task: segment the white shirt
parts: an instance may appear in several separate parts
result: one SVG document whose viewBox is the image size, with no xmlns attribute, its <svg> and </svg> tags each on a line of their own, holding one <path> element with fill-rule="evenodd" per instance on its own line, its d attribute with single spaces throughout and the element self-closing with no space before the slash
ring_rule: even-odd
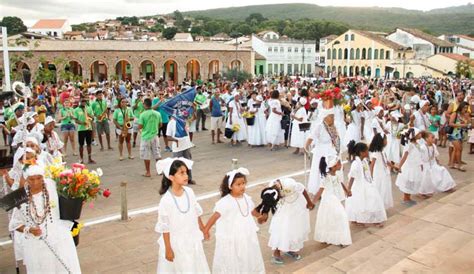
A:
<svg viewBox="0 0 474 274">
<path fill-rule="evenodd" d="M 166 135 L 175 139 L 179 141 L 177 145 L 176 142 L 172 142 L 172 152 L 178 152 L 183 151 L 190 148 L 194 146 L 190 140 L 189 135 L 180 138 L 176 137 L 176 120 L 173 118 L 171 118 L 168 124 L 167 129 Z"/>
</svg>

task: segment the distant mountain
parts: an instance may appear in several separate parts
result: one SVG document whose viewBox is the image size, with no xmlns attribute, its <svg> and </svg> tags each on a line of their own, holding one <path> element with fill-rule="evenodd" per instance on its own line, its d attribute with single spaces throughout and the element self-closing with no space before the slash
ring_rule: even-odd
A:
<svg viewBox="0 0 474 274">
<path fill-rule="evenodd" d="M 462 6 L 431 10 L 427 12 L 397 8 L 383 8 L 375 7 L 365 8 L 320 6 L 311 4 L 273 4 L 271 5 L 261 5 L 238 7 L 224 8 L 196 11 L 183 12 L 183 15 L 194 17 L 203 16 L 218 19 L 225 19 L 233 21 L 243 21 L 250 13 L 260 13 L 265 17 L 269 19 L 298 19 L 307 18 L 341 22 L 347 24 L 353 28 L 357 28 L 376 31 L 390 31 L 397 27 L 406 27 L 417 28 L 435 34 L 449 33 L 470 34 L 474 33 L 474 5 L 470 4 Z"/>
</svg>

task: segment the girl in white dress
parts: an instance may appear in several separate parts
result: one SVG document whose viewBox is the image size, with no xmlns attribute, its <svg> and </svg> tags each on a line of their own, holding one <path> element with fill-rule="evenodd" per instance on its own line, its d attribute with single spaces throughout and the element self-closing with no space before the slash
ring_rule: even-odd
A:
<svg viewBox="0 0 474 274">
<path fill-rule="evenodd" d="M 308 238 L 310 231 L 310 221 L 309 210 L 313 209 L 314 205 L 305 189 L 304 185 L 290 178 L 273 180 L 268 186 L 278 190 L 280 198 L 277 210 L 273 216 L 269 229 L 270 237 L 268 244 L 273 250 L 272 263 L 277 264 L 284 264 L 283 260 L 281 256 L 281 250 L 288 256 L 299 261 L 302 257 L 298 253 L 303 247 L 304 243 Z"/>
<path fill-rule="evenodd" d="M 390 134 L 387 135 L 387 145 L 386 152 L 388 161 L 394 164 L 399 164 L 401 156 L 400 135 L 405 126 L 405 125 L 400 122 L 402 115 L 397 111 L 392 111 L 390 114 L 390 121 L 386 124 Z"/>
<path fill-rule="evenodd" d="M 421 134 L 425 142 L 420 142 L 420 149 L 422 165 L 422 177 L 420 186 L 419 193 L 425 196 L 434 194 L 436 192 L 442 192 L 451 191 L 455 188 L 456 184 L 446 168 L 439 165 L 437 157 L 438 157 L 439 153 L 435 144 L 436 142 L 436 138 L 434 134 L 426 131 Z"/>
<path fill-rule="evenodd" d="M 265 132 L 266 138 L 267 143 L 271 145 L 271 149 L 273 150 L 275 146 L 278 146 L 284 143 L 284 130 L 282 129 L 281 122 L 283 113 L 279 99 L 279 94 L 277 90 L 273 90 L 271 94 L 271 98 L 268 102 L 270 114 L 267 121 L 266 126 Z"/>
<path fill-rule="evenodd" d="M 348 125 L 345 137 L 344 138 L 344 146 L 348 145 L 350 141 L 354 141 L 357 143 L 361 141 L 361 137 L 363 134 L 364 123 L 365 119 L 363 113 L 363 108 L 362 101 L 359 99 L 355 99 L 354 102 L 354 108 L 351 112 L 351 123 Z"/>
<path fill-rule="evenodd" d="M 293 121 L 292 122 L 291 135 L 290 146 L 296 148 L 293 154 L 299 154 L 301 149 L 304 147 L 304 144 L 309 133 L 308 131 L 301 131 L 299 127 L 300 123 L 306 123 L 308 115 L 304 106 L 305 106 L 308 100 L 304 97 L 300 97 L 294 114 L 292 114 Z"/>
<path fill-rule="evenodd" d="M 248 101 L 249 112 L 255 114 L 255 120 L 253 126 L 248 126 L 248 144 L 252 146 L 261 146 L 266 144 L 265 129 L 266 121 L 264 104 L 263 103 L 263 98 L 261 95 L 257 95 L 254 100 L 252 99 Z"/>
<path fill-rule="evenodd" d="M 265 273 L 265 269 L 259 243 L 257 234 L 258 228 L 252 216 L 259 218 L 263 217 L 254 208 L 254 204 L 250 196 L 245 193 L 247 181 L 246 176 L 250 174 L 244 167 L 228 172 L 224 178 L 220 188 L 221 192 L 221 199 L 215 204 L 214 213 L 208 221 L 204 230 L 207 239 L 209 236 L 209 231 L 216 222 L 216 244 L 213 262 L 212 273 L 216 274 L 221 273 Z"/>
<path fill-rule="evenodd" d="M 197 201 L 194 193 L 192 189 L 186 186 L 188 183 L 188 170 L 192 168 L 193 162 L 185 158 L 169 158 L 157 162 L 156 166 L 158 174 L 163 174 L 162 186 L 159 193 L 163 195 L 158 206 L 158 220 L 154 230 L 162 235 L 158 239 L 159 249 L 157 273 L 210 273 L 206 257 L 204 252 L 202 243 L 204 226 L 201 220 L 202 209 Z"/>
<path fill-rule="evenodd" d="M 373 132 L 372 139 L 367 139 L 369 145 L 372 141 L 372 140 L 377 133 L 381 133 L 388 134 L 388 132 L 386 128 L 386 124 L 384 118 L 384 111 L 382 107 L 379 106 L 375 107 L 374 112 L 375 116 L 372 120 L 372 124 L 370 125 Z"/>
<path fill-rule="evenodd" d="M 345 200 L 347 192 L 343 183 L 336 174 L 337 171 L 341 170 L 342 166 L 340 159 L 334 155 L 321 158 L 320 165 L 320 171 L 323 178 L 321 186 L 314 199 L 316 202 L 321 196 L 321 201 L 318 210 L 315 227 L 314 240 L 324 243 L 336 245 L 342 245 L 346 246 L 352 244 L 350 228 L 350 225 L 347 214 L 342 203 Z"/>
<path fill-rule="evenodd" d="M 244 121 L 243 115 L 243 109 L 240 102 L 240 93 L 236 91 L 233 94 L 235 100 L 231 100 L 228 105 L 228 117 L 226 125 L 226 128 L 232 128 L 236 125 L 238 125 L 239 129 L 238 131 L 235 131 L 230 142 L 234 145 L 238 143 L 247 139 L 246 125 Z"/>
<path fill-rule="evenodd" d="M 320 100 L 312 98 L 310 102 L 310 109 L 308 115 L 308 121 L 311 122 L 311 126 L 310 130 L 311 130 L 316 126 L 318 119 L 319 110 L 318 107 L 319 101 Z"/>
<path fill-rule="evenodd" d="M 383 222 L 387 220 L 386 212 L 382 198 L 374 183 L 370 172 L 370 168 L 367 159 L 369 155 L 369 151 L 368 146 L 364 143 L 357 143 L 351 142 L 349 145 L 349 153 L 356 156 L 355 160 L 352 163 L 349 173 L 348 199 L 346 201 L 346 210 L 350 222 L 351 221 L 360 224 L 374 224 L 378 226 L 383 226 Z"/>
<path fill-rule="evenodd" d="M 373 109 L 372 107 L 372 103 L 369 99 L 368 101 L 367 99 L 366 104 L 367 109 L 363 112 L 363 116 L 365 120 L 364 125 L 364 129 L 362 137 L 361 135 L 361 140 L 369 144 L 373 137 L 374 133 L 372 128 L 372 124 L 374 117 L 375 119 L 375 114 Z"/>
<path fill-rule="evenodd" d="M 411 195 L 417 194 L 420 187 L 422 171 L 421 164 L 421 159 L 420 146 L 417 141 L 421 138 L 421 131 L 416 128 L 409 128 L 402 134 L 401 145 L 404 146 L 402 159 L 397 167 L 400 172 L 397 177 L 396 182 L 397 187 L 404 193 L 402 204 L 409 206 L 415 205 L 417 202 L 411 199 Z"/>
<path fill-rule="evenodd" d="M 387 136 L 384 134 L 377 133 L 374 137 L 369 147 L 370 157 L 370 168 L 373 181 L 379 192 L 382 197 L 384 203 L 385 209 L 393 207 L 392 182 L 391 178 L 390 169 L 394 167 L 392 163 L 388 160 L 385 152 L 385 148 L 387 144 Z"/>
<path fill-rule="evenodd" d="M 44 167 L 36 165 L 31 165 L 25 172 L 26 181 L 25 190 L 28 196 L 28 201 L 20 206 L 20 208 L 14 208 L 12 216 L 9 225 L 9 230 L 19 232 L 15 234 L 16 238 L 22 238 L 23 263 L 25 264 L 27 273 L 81 273 L 79 261 L 73 239 L 70 232 L 73 223 L 69 221 L 60 220 L 58 197 L 55 182 L 50 179 L 44 179 Z"/>
<path fill-rule="evenodd" d="M 196 107 L 193 105 L 191 112 L 189 115 L 189 116 L 186 121 L 187 126 L 190 140 L 192 143 L 194 132 L 196 132 L 196 126 L 197 120 L 196 111 Z"/>
</svg>

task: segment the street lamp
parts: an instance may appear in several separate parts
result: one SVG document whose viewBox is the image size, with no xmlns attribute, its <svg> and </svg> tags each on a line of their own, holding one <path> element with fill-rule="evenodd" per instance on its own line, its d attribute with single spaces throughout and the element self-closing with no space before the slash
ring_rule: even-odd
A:
<svg viewBox="0 0 474 274">
<path fill-rule="evenodd" d="M 335 56 L 333 55 L 333 51 L 334 45 L 339 45 L 340 43 L 340 41 L 334 41 L 336 42 L 332 43 L 331 48 L 331 66 L 330 70 L 332 73 L 333 61 Z"/>
<path fill-rule="evenodd" d="M 235 52 L 235 61 L 237 65 L 238 55 L 237 57 L 238 51 L 238 47 L 239 41 L 238 43 L 238 38 L 242 36 L 242 34 L 238 32 L 234 32 L 230 34 L 231 38 L 235 38 L 235 43 L 236 47 Z M 240 69 L 240 65 L 238 69 L 239 71 Z"/>
</svg>

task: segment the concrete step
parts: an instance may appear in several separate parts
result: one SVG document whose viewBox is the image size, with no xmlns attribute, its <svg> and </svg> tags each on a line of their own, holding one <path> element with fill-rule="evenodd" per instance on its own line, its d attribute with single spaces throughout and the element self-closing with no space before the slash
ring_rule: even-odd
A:
<svg viewBox="0 0 474 274">
<path fill-rule="evenodd" d="M 474 260 L 473 262 L 474 254 L 474 240 L 472 240 L 457 251 L 448 256 L 441 264 L 434 268 L 434 272 L 441 273 L 449 273 L 447 272 L 456 273 L 472 273 L 472 269 L 474 268 Z"/>
</svg>

